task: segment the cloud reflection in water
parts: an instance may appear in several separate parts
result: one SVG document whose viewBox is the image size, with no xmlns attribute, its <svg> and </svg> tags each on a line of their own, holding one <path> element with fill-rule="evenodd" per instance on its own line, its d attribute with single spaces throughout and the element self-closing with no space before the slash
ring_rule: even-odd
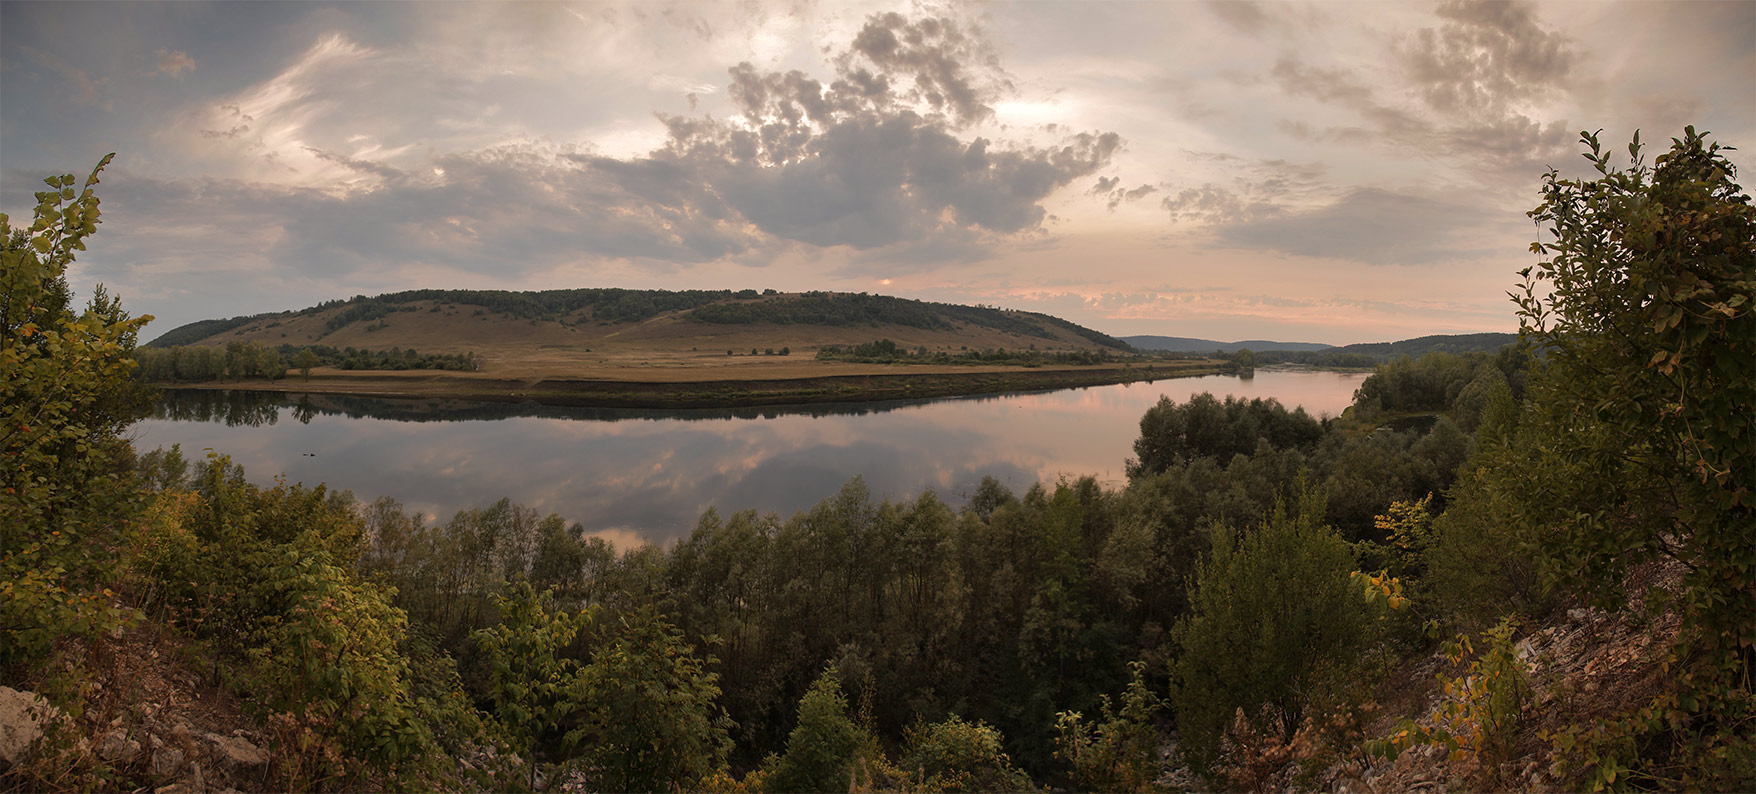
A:
<svg viewBox="0 0 1756 794">
<path fill-rule="evenodd" d="M 589 531 L 666 543 L 690 532 L 703 510 L 714 506 L 723 514 L 748 508 L 788 516 L 834 494 L 843 482 L 860 475 L 876 497 L 902 500 L 930 488 L 956 506 L 988 475 L 1019 492 L 1036 482 L 1086 475 L 1119 484 L 1142 414 L 1164 394 L 1181 401 L 1198 392 L 1279 399 L 1318 415 L 1335 415 L 1348 405 L 1365 373 L 1260 371 L 1251 379 L 1211 376 L 976 399 L 735 411 L 640 411 L 469 404 L 438 400 L 391 401 L 312 396 L 204 392 L 176 392 L 131 434 L 140 450 L 180 443 L 186 455 L 197 459 L 205 447 L 229 454 L 260 484 L 283 472 L 289 480 L 348 489 L 364 500 L 391 495 L 409 507 L 444 519 L 461 509 L 484 506 L 502 497 L 579 522 Z"/>
</svg>

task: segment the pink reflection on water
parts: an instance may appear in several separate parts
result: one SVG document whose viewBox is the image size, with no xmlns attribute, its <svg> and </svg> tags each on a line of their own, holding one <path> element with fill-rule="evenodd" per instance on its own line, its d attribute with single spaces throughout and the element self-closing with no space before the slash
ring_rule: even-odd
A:
<svg viewBox="0 0 1756 794">
<path fill-rule="evenodd" d="M 288 421 L 262 427 L 229 427 L 216 423 L 150 420 L 135 427 L 140 450 L 178 442 L 192 459 L 205 446 L 232 453 L 254 482 L 269 484 L 277 472 L 310 484 L 323 481 L 368 500 L 387 495 L 444 520 L 460 509 L 485 506 L 502 497 L 582 523 L 590 531 L 615 531 L 617 542 L 627 542 L 631 532 L 661 544 L 687 534 L 709 505 L 726 515 L 745 508 L 788 516 L 830 496 L 844 481 L 860 475 L 877 498 L 910 500 L 929 487 L 956 506 L 988 475 L 1019 492 L 1038 482 L 1091 475 L 1110 486 L 1122 483 L 1141 415 L 1164 395 L 1181 402 L 1198 393 L 1274 398 L 1315 415 L 1339 415 L 1366 374 L 1259 370 L 1253 379 L 1213 376 L 980 399 L 929 402 L 867 413 L 683 420 L 663 417 L 613 421 L 526 417 L 470 422 L 403 422 L 320 414 L 307 425 Z"/>
</svg>

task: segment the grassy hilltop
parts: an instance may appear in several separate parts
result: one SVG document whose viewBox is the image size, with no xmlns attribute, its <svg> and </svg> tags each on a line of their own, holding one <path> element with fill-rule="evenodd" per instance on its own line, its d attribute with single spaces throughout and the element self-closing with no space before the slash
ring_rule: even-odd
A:
<svg viewBox="0 0 1756 794">
<path fill-rule="evenodd" d="M 148 343 L 148 357 L 174 350 L 279 349 L 289 371 L 294 351 L 308 347 L 360 353 L 328 356 L 298 388 L 338 392 L 556 399 L 572 403 L 614 405 L 712 405 L 937 396 L 1116 382 L 1171 373 L 1168 365 L 1137 372 L 1115 356 L 1134 352 L 1125 342 L 1047 314 L 938 303 L 861 293 L 580 289 L 533 292 L 421 290 L 327 302 L 306 309 L 194 322 L 172 330 Z M 408 367 L 352 366 L 339 358 L 369 356 L 407 358 Z M 896 359 L 876 360 L 853 352 L 881 340 Z M 1177 362 L 1176 371 L 1214 368 L 1216 362 Z M 273 388 L 252 376 L 245 377 L 242 388 Z M 149 379 L 192 380 L 154 376 L 167 368 L 147 366 Z M 848 353 L 833 361 L 817 354 L 837 349 Z M 976 357 L 984 351 L 1011 351 L 1014 355 Z M 891 363 L 901 358 L 912 366 L 899 369 Z"/>
</svg>

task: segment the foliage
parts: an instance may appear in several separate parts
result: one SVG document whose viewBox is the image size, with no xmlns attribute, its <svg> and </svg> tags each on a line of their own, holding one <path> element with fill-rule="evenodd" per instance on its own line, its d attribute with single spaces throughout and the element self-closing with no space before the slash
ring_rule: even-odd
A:
<svg viewBox="0 0 1756 794">
<path fill-rule="evenodd" d="M 1355 395 L 1354 408 L 1359 418 L 1367 418 L 1385 413 L 1420 411 L 1442 411 L 1454 403 L 1463 390 L 1485 370 L 1494 367 L 1494 358 L 1485 352 L 1459 355 L 1436 351 L 1424 355 L 1417 359 L 1403 358 L 1379 364 L 1372 375 L 1362 382 Z"/>
<path fill-rule="evenodd" d="M 1563 179 L 1552 170 L 1544 179 L 1543 202 L 1530 214 L 1552 237 L 1531 246 L 1544 260 L 1528 270 L 1517 300 L 1522 332 L 1545 356 L 1530 389 L 1515 454 L 1526 462 L 1527 481 L 1511 484 L 1513 514 L 1534 532 L 1556 585 L 1613 606 L 1630 566 L 1661 556 L 1676 559 L 1687 570 L 1676 597 L 1683 625 L 1673 656 L 1674 686 L 1622 727 L 1668 747 L 1630 760 L 1655 780 L 1716 788 L 1728 782 L 1690 778 L 1698 760 L 1726 752 L 1756 719 L 1756 625 L 1749 606 L 1756 601 L 1756 440 L 1756 370 L 1756 211 L 1719 146 L 1691 127 L 1648 167 L 1636 134 L 1626 168 L 1615 168 L 1593 134 L 1581 135 L 1598 177 L 1590 180 Z"/>
<path fill-rule="evenodd" d="M 486 658 L 490 688 L 488 694 L 501 728 L 512 743 L 528 752 L 533 784 L 535 773 L 535 749 L 539 738 L 560 726 L 561 719 L 576 706 L 573 697 L 578 668 L 572 661 L 559 655 L 590 619 L 589 613 L 548 612 L 528 583 L 520 581 L 513 585 L 509 595 L 494 597 L 502 619 L 496 625 L 476 631 L 470 636 Z"/>
<path fill-rule="evenodd" d="M 1306 707 L 1323 688 L 1356 671 L 1371 639 L 1369 613 L 1349 578 L 1355 564 L 1346 544 L 1321 521 L 1324 510 L 1321 494 L 1307 490 L 1292 514 L 1283 508 L 1253 531 L 1240 536 L 1222 527 L 1214 538 L 1211 560 L 1200 569 L 1190 613 L 1178 622 L 1174 635 L 1182 653 L 1171 663 L 1172 697 L 1184 756 L 1197 771 L 1205 771 L 1218 759 L 1221 737 L 1240 708 L 1260 731 L 1270 713 L 1280 719 L 1285 733 L 1302 723 Z"/>
<path fill-rule="evenodd" d="M 787 740 L 785 752 L 767 764 L 773 770 L 765 776 L 770 790 L 784 792 L 828 792 L 849 790 L 853 779 L 855 762 L 861 751 L 871 745 L 872 737 L 851 719 L 837 669 L 832 666 L 822 673 L 799 703 L 796 723 Z"/>
<path fill-rule="evenodd" d="M 583 710 L 565 741 L 578 750 L 599 789 L 609 791 L 653 791 L 690 789 L 722 767 L 730 750 L 729 720 L 715 701 L 719 694 L 716 674 L 706 671 L 712 660 L 699 659 L 677 630 L 650 608 L 642 608 L 620 618 L 616 641 L 598 651 L 576 679 L 569 697 Z"/>
<path fill-rule="evenodd" d="M 1376 530 L 1388 540 L 1385 545 L 1365 544 L 1371 550 L 1361 549 L 1362 558 L 1369 554 L 1382 558 L 1383 565 L 1367 564 L 1367 568 L 1382 568 L 1396 578 L 1417 578 L 1423 575 L 1427 557 L 1433 544 L 1431 507 L 1433 499 L 1430 494 L 1417 500 L 1399 500 L 1392 503 L 1387 511 L 1374 519 Z"/>
<path fill-rule="evenodd" d="M 865 326 L 894 325 L 931 330 L 952 330 L 964 324 L 1018 335 L 1047 339 L 1057 338 L 1056 330 L 1074 334 L 1104 347 L 1125 351 L 1130 349 L 1127 344 L 1103 334 L 1048 315 L 989 307 L 933 303 L 880 295 L 816 292 L 752 302 L 720 302 L 702 306 L 689 314 L 690 321 L 717 324 L 742 324 L 761 323 L 839 326 Z"/>
<path fill-rule="evenodd" d="M 820 348 L 816 356 L 817 360 L 863 363 L 887 363 L 945 365 L 1008 365 L 1032 367 L 1046 365 L 1093 365 L 1113 362 L 1118 359 L 1107 350 L 1040 351 L 1035 349 L 1021 350 L 994 349 L 982 350 L 964 350 L 954 353 L 941 351 L 931 352 L 924 347 L 911 351 L 888 339 L 881 339 L 848 348 L 832 345 Z"/>
<path fill-rule="evenodd" d="M 284 375 L 289 361 L 308 379 L 310 369 L 317 366 L 332 366 L 345 370 L 437 370 L 472 371 L 479 368 L 480 360 L 473 354 L 422 354 L 412 349 L 369 350 L 350 347 L 340 348 L 324 345 L 267 347 L 259 343 L 232 340 L 223 347 L 197 346 L 144 347 L 133 351 L 140 377 L 149 382 L 198 382 L 259 377 L 275 380 Z"/>
<path fill-rule="evenodd" d="M 408 686 L 409 666 L 400 646 L 406 626 L 405 614 L 391 606 L 384 594 L 327 561 L 324 552 L 303 553 L 294 545 L 280 550 L 280 564 L 266 570 L 262 588 L 286 599 L 285 609 L 265 617 L 247 653 L 252 665 L 250 684 L 257 704 L 284 715 L 283 729 L 331 744 L 326 752 L 288 753 L 285 758 L 310 758 L 319 763 L 285 771 L 287 789 L 318 787 L 331 775 L 348 773 L 346 767 L 325 770 L 324 758 L 351 758 L 366 762 L 395 777 L 401 767 L 432 746 L 431 733 L 420 720 Z"/>
<path fill-rule="evenodd" d="M 1079 790 L 1136 792 L 1156 790 L 1164 764 L 1159 753 L 1160 739 L 1156 719 L 1163 706 L 1161 700 L 1147 686 L 1144 679 L 1145 663 L 1130 663 L 1132 676 L 1118 711 L 1114 711 L 1107 695 L 1101 699 L 1101 719 L 1088 724 L 1081 712 L 1063 712 L 1057 715 L 1055 755 L 1071 768 L 1071 780 Z"/>
<path fill-rule="evenodd" d="M 96 587 L 114 574 L 120 533 L 140 509 L 126 474 L 127 447 L 118 434 L 140 414 L 143 396 L 128 379 L 136 333 L 151 317 L 130 319 L 100 285 L 84 313 L 74 313 L 64 274 L 99 222 L 98 174 L 115 155 L 105 156 L 77 191 L 73 174 L 47 177 L 29 228 L 15 228 L 0 214 L 0 583 L 0 665 L 40 664 L 59 641 L 93 637 L 120 625 L 126 613 Z"/>
<path fill-rule="evenodd" d="M 1176 463 L 1210 456 L 1226 463 L 1235 455 L 1251 455 L 1262 441 L 1275 449 L 1310 448 L 1322 438 L 1324 428 L 1300 407 L 1289 411 L 1274 399 L 1244 399 L 1227 396 L 1223 402 L 1204 392 L 1181 404 L 1165 396 L 1140 419 L 1141 436 L 1134 443 L 1135 458 L 1127 467 L 1131 478 L 1165 471 Z"/>
<path fill-rule="evenodd" d="M 1445 646 L 1444 653 L 1449 663 L 1460 671 L 1455 677 L 1441 673 L 1437 676 L 1443 700 L 1433 715 L 1434 727 L 1430 729 L 1411 720 L 1401 720 L 1390 737 L 1365 743 L 1367 753 L 1393 760 L 1409 747 L 1423 745 L 1446 747 L 1453 761 L 1473 760 L 1492 782 L 1499 764 L 1509 759 L 1520 710 L 1530 692 L 1524 669 L 1512 642 L 1517 626 L 1516 620 L 1506 619 L 1484 633 L 1488 647 L 1478 658 L 1468 634 L 1459 635 Z"/>
<path fill-rule="evenodd" d="M 1002 737 L 996 729 L 979 721 L 965 721 L 954 715 L 932 725 L 918 724 L 905 733 L 903 755 L 898 767 L 919 777 L 921 790 L 944 792 L 1018 791 L 1029 788 L 1029 778 L 1014 765 L 1002 748 Z"/>
</svg>

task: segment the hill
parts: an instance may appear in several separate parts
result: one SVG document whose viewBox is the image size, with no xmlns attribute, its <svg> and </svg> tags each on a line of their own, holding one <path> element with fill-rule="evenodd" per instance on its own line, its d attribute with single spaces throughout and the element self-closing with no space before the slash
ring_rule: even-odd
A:
<svg viewBox="0 0 1756 794">
<path fill-rule="evenodd" d="M 1280 342 L 1264 340 L 1248 340 L 1232 342 L 1222 342 L 1205 339 L 1152 335 L 1121 336 L 1121 340 L 1140 350 L 1171 352 L 1210 353 L 1214 352 L 1235 353 L 1242 349 L 1249 349 L 1255 352 L 1272 351 L 1318 351 L 1332 349 L 1328 344 L 1301 342 Z"/>
<path fill-rule="evenodd" d="M 190 323 L 161 335 L 137 352 L 144 378 L 158 383 L 222 383 L 238 389 L 275 389 L 278 376 L 298 369 L 301 390 L 339 393 L 467 397 L 473 399 L 554 399 L 570 405 L 694 407 L 912 398 L 1121 382 L 1217 368 L 1220 362 L 1192 361 L 1135 369 L 1112 354 L 1133 352 L 1122 341 L 1050 315 L 982 306 L 961 306 L 862 293 L 582 289 L 533 292 L 420 290 L 326 302 L 303 309 Z M 835 354 L 880 345 L 898 355 L 881 361 Z M 316 357 L 308 376 L 296 362 L 308 352 Z"/>
<path fill-rule="evenodd" d="M 1430 352 L 1462 353 L 1467 352 L 1493 352 L 1518 340 L 1518 335 L 1511 333 L 1477 333 L 1458 335 L 1432 335 L 1393 342 L 1353 344 L 1330 349 L 1336 353 L 1358 353 L 1382 358 L 1417 357 Z"/>
<path fill-rule="evenodd" d="M 988 307 L 936 303 L 878 295 L 818 292 L 578 289 L 531 292 L 440 290 L 415 290 L 325 303 L 299 310 L 194 322 L 169 331 L 147 345 L 164 348 L 181 345 L 219 346 L 236 340 L 272 345 L 325 345 L 376 350 L 411 348 L 427 353 L 453 353 L 500 348 L 529 348 L 555 350 L 642 349 L 652 352 L 783 347 L 806 350 L 831 344 L 854 345 L 885 337 L 912 348 L 1103 349 L 1128 351 L 1127 343 L 1050 315 Z"/>
</svg>

